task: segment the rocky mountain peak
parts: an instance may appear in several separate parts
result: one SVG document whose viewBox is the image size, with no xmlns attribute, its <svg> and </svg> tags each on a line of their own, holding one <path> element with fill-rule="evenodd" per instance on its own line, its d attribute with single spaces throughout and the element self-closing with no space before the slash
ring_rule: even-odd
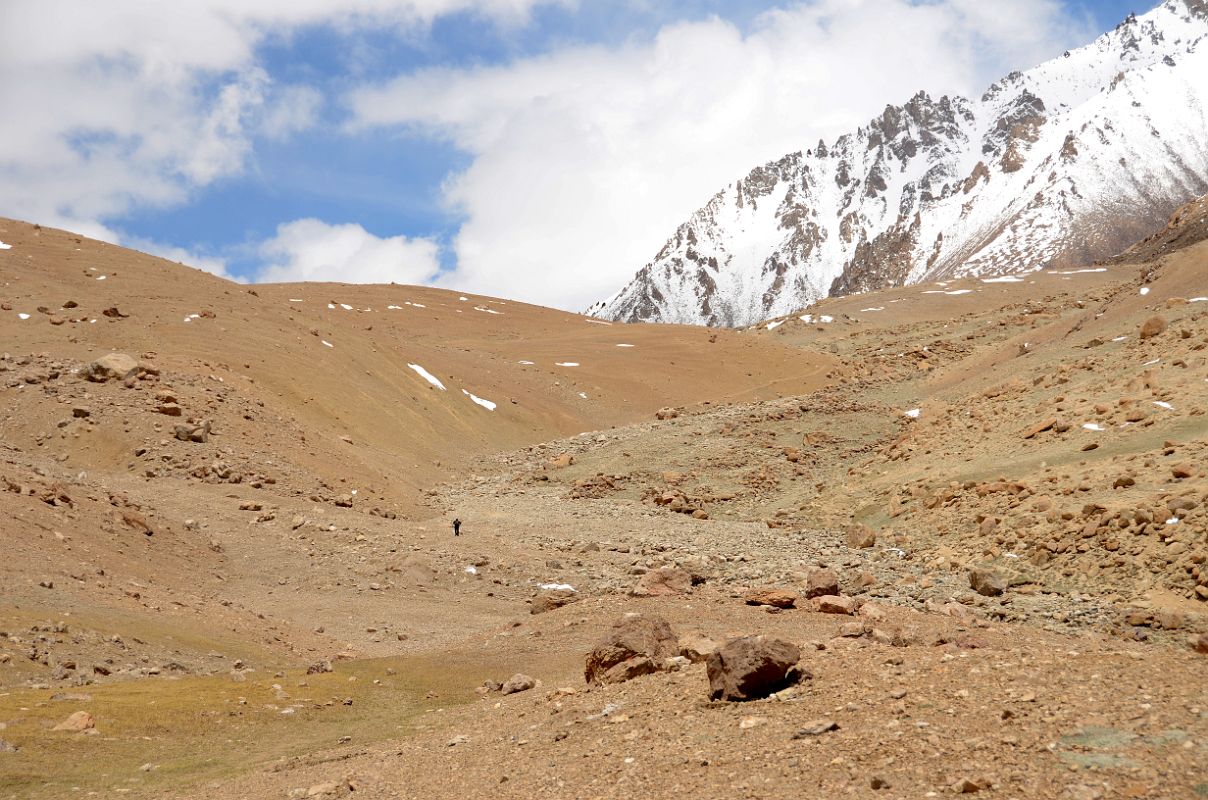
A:
<svg viewBox="0 0 1208 800">
<path fill-rule="evenodd" d="M 1025 72 L 1014 72 L 997 81 L 977 100 L 919 93 L 900 106 L 891 106 L 858 130 L 761 166 L 719 192 L 684 223 L 628 286 L 587 312 L 609 319 L 740 326 L 795 310 L 823 297 L 946 277 L 985 276 L 1076 264 L 1109 257 L 1165 222 L 1177 207 L 1208 190 L 1208 39 L 1208 0 L 1168 0 L 1146 15 L 1130 17 L 1092 43 Z"/>
</svg>

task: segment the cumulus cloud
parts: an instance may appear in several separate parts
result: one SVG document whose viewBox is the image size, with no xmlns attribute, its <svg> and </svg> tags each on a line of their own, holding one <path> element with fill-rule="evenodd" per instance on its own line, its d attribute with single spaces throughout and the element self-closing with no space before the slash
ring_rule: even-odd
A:
<svg viewBox="0 0 1208 800">
<path fill-rule="evenodd" d="M 0 213 L 49 224 L 68 224 L 91 231 L 136 207 L 182 203 L 198 188 L 243 170 L 257 136 L 281 137 L 313 123 L 320 104 L 314 88 L 276 85 L 257 60 L 257 48 L 268 39 L 285 39 L 306 26 L 331 25 L 344 30 L 389 28 L 412 33 L 446 14 L 467 11 L 512 25 L 522 21 L 535 5 L 565 0 L 270 0 L 190 0 L 186 2 L 154 2 L 150 0 L 4 0 L 0 38 L 0 111 L 7 119 L 0 127 Z"/>
<path fill-rule="evenodd" d="M 392 283 L 421 284 L 431 282 L 439 270 L 439 247 L 433 240 L 400 236 L 380 238 L 356 224 L 330 224 L 317 219 L 301 219 L 278 226 L 275 236 L 260 245 L 259 254 L 267 265 L 256 274 L 257 282 L 284 282 L 319 281 L 353 283 Z"/>
<path fill-rule="evenodd" d="M 1091 36 L 1084 22 L 1070 17 L 1057 0 L 987 3 L 982 0 L 819 0 L 766 13 L 746 33 L 720 19 L 670 25 L 649 42 L 630 42 L 620 47 L 573 46 L 499 67 L 424 70 L 353 91 L 347 99 L 354 129 L 402 129 L 448 139 L 473 157 L 469 167 L 446 182 L 445 199 L 466 218 L 454 241 L 457 269 L 441 279 L 445 285 L 577 309 L 614 292 L 651 258 L 678 224 L 723 186 L 755 166 L 864 124 L 888 102 L 899 103 L 921 89 L 937 93 L 978 93 L 1008 70 L 1035 63 Z"/>
</svg>

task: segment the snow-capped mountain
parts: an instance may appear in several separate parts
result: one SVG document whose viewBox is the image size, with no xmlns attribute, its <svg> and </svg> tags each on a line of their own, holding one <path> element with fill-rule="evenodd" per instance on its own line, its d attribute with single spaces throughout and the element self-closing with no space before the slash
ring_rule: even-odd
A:
<svg viewBox="0 0 1208 800">
<path fill-rule="evenodd" d="M 760 167 L 716 195 L 679 228 L 655 258 L 618 294 L 586 312 L 606 319 L 739 326 L 793 311 L 823 297 L 947 277 L 1011 273 L 1087 262 L 1108 257 L 1161 226 L 1178 206 L 1208 191 L 1208 0 L 1168 0 L 1145 16 L 1133 16 L 1090 45 L 994 84 L 979 100 L 918 95 L 851 134 Z"/>
</svg>

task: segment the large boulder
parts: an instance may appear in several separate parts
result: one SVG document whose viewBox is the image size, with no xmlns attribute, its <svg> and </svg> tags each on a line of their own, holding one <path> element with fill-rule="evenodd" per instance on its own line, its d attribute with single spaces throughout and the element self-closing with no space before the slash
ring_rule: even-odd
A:
<svg viewBox="0 0 1208 800">
<path fill-rule="evenodd" d="M 798 665 L 801 655 L 798 646 L 782 640 L 763 636 L 751 636 L 732 640 L 708 657 L 706 664 L 710 687 L 710 700 L 745 701 L 762 698 L 796 683 L 807 675 Z"/>
<path fill-rule="evenodd" d="M 1167 329 L 1168 325 L 1167 321 L 1161 316 L 1153 316 L 1147 320 L 1140 328 L 1140 339 L 1148 339 L 1159 335 Z"/>
<path fill-rule="evenodd" d="M 824 596 L 840 594 L 839 580 L 837 575 L 833 570 L 822 568 L 811 570 L 807 577 L 805 594 L 807 598 L 814 598 Z"/>
<path fill-rule="evenodd" d="M 855 524 L 848 527 L 845 532 L 845 542 L 849 548 L 856 549 L 866 549 L 875 547 L 877 538 L 875 531 L 863 524 Z"/>
<path fill-rule="evenodd" d="M 83 375 L 87 380 L 95 382 L 104 382 L 112 379 L 123 380 L 138 371 L 138 362 L 132 356 L 121 353 L 111 353 L 88 364 L 83 371 Z"/>
<path fill-rule="evenodd" d="M 748 605 L 767 606 L 784 609 L 792 608 L 798 599 L 796 594 L 790 591 L 773 587 L 763 587 L 748 590 L 742 597 Z"/>
<path fill-rule="evenodd" d="M 643 597 L 652 597 L 688 594 L 692 591 L 693 582 L 691 574 L 687 571 L 678 567 L 665 567 L 653 570 L 642 575 L 637 584 L 631 592 L 632 596 Z"/>
<path fill-rule="evenodd" d="M 597 685 L 622 682 L 638 675 L 654 671 L 668 658 L 679 654 L 678 640 L 670 625 L 661 617 L 650 615 L 630 614 L 616 622 L 608 633 L 600 639 L 586 657 L 585 678 L 588 683 Z"/>
<path fill-rule="evenodd" d="M 971 588 L 979 594 L 984 596 L 993 597 L 1002 595 L 1007 587 L 1006 581 L 999 575 L 991 570 L 978 568 L 970 571 L 969 581 Z"/>
</svg>

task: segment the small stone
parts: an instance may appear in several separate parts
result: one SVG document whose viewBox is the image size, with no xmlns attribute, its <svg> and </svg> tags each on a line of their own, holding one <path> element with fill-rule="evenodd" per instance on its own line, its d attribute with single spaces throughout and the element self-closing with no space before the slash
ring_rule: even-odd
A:
<svg viewBox="0 0 1208 800">
<path fill-rule="evenodd" d="M 856 609 L 856 600 L 853 598 L 834 595 L 824 595 L 814 599 L 815 608 L 819 613 L 846 615 L 850 615 L 854 613 Z"/>
<path fill-rule="evenodd" d="M 703 636 L 690 636 L 679 639 L 679 654 L 693 663 L 702 663 L 706 661 L 709 655 L 717 650 L 718 645 L 713 640 Z"/>
<path fill-rule="evenodd" d="M 1023 436 L 1024 439 L 1031 439 L 1035 437 L 1039 434 L 1047 431 L 1053 428 L 1059 421 L 1055 418 L 1046 418 L 1024 431 Z"/>
<path fill-rule="evenodd" d="M 328 798 L 337 797 L 344 793 L 348 787 L 347 781 L 332 781 L 310 786 L 302 796 L 306 798 Z"/>
<path fill-rule="evenodd" d="M 546 462 L 546 467 L 559 469 L 568 467 L 574 464 L 575 460 L 573 454 L 562 454 L 555 457 Z"/>
<path fill-rule="evenodd" d="M 828 718 L 820 718 L 808 722 L 792 735 L 792 739 L 802 739 L 821 735 L 828 732 L 838 730 L 840 726 L 834 721 Z"/>
<path fill-rule="evenodd" d="M 537 685 L 537 681 L 533 678 L 522 673 L 517 673 L 503 684 L 500 691 L 503 695 L 508 695 L 525 691 L 532 689 Z"/>
<path fill-rule="evenodd" d="M 72 713 L 66 720 L 53 727 L 53 731 L 59 731 L 82 732 L 89 730 L 95 729 L 95 720 L 92 714 L 83 710 Z"/>
<path fill-rule="evenodd" d="M 98 382 L 104 382 L 111 379 L 123 380 L 136 372 L 138 367 L 138 362 L 131 356 L 121 353 L 111 353 L 88 364 L 82 371 L 83 376 L 89 381 Z"/>
<path fill-rule="evenodd" d="M 686 594 L 692 591 L 692 577 L 686 570 L 676 567 L 665 567 L 643 574 L 631 593 L 635 597 L 650 597 L 669 596 Z"/>
<path fill-rule="evenodd" d="M 174 434 L 175 438 L 181 441 L 203 443 L 207 442 L 211 431 L 211 423 L 207 421 L 200 426 L 188 424 L 178 424 L 174 426 Z"/>
<path fill-rule="evenodd" d="M 89 702 L 92 698 L 90 694 L 76 693 L 56 693 L 49 698 L 55 702 Z"/>
<path fill-rule="evenodd" d="M 984 779 L 972 779 L 967 777 L 963 777 L 955 781 L 952 785 L 952 790 L 956 793 L 960 794 L 967 793 L 975 793 L 987 788 L 991 785 L 989 781 Z"/>
<path fill-rule="evenodd" d="M 578 600 L 580 596 L 573 590 L 558 589 L 556 590 L 545 590 L 537 594 L 533 599 L 530 608 L 530 613 L 535 615 L 555 610 Z"/>
</svg>

